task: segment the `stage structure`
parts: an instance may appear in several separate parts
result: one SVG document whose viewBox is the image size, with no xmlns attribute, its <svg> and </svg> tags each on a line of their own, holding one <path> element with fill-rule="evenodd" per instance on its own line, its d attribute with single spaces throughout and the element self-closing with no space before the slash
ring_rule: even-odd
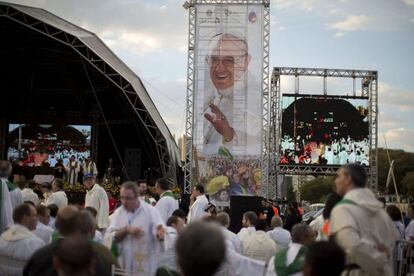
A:
<svg viewBox="0 0 414 276">
<path fill-rule="evenodd" d="M 309 68 L 274 67 L 271 79 L 270 106 L 270 150 L 271 169 L 269 173 L 269 182 L 276 183 L 278 175 L 334 175 L 342 164 L 358 162 L 365 166 L 369 175 L 369 187 L 377 191 L 377 152 L 378 110 L 377 87 L 377 71 Z M 348 78 L 352 80 L 352 92 L 339 95 L 332 91 L 328 91 L 328 80 L 333 78 Z M 322 94 L 310 94 L 299 89 L 300 77 L 313 77 L 321 79 Z M 281 78 L 287 76 L 294 78 L 294 90 L 291 94 L 281 90 Z M 273 198 L 280 198 L 280 187 L 275 184 L 269 194 Z M 360 80 L 360 91 L 356 89 L 356 82 Z"/>
<path fill-rule="evenodd" d="M 193 184 L 204 184 L 208 193 L 217 201 L 228 201 L 229 195 L 256 194 L 267 196 L 268 192 L 269 146 L 269 100 L 269 56 L 270 0 L 191 0 L 184 3 L 183 7 L 189 11 L 189 28 L 186 111 L 186 126 L 185 131 L 186 147 L 184 192 L 190 194 Z M 244 181 L 245 184 L 237 184 Z"/>
<path fill-rule="evenodd" d="M 2 99 L 0 103 L 0 159 L 6 158 L 7 148 L 21 146 L 15 144 L 16 131 L 10 136 L 11 126 L 25 126 L 23 132 L 28 129 L 40 130 L 42 141 L 49 140 L 58 141 L 60 148 L 64 140 L 76 145 L 80 139 L 73 140 L 69 134 L 66 139 L 59 128 L 66 128 L 76 134 L 71 125 L 82 125 L 81 130 L 89 137 L 81 143 L 86 144 L 97 162 L 98 169 L 102 174 L 110 157 L 119 168 L 125 178 L 133 180 L 148 174 L 148 168 L 156 170 L 158 176 L 167 176 L 172 183 L 177 184 L 177 168 L 179 164 L 178 148 L 169 130 L 147 92 L 139 77 L 128 67 L 94 34 L 42 9 L 8 3 L 0 2 L 0 33 L 3 39 L 0 48 L 0 54 L 2 62 L 0 76 L 0 88 Z M 31 134 L 27 140 L 36 141 L 36 135 Z M 6 141 L 9 136 L 14 139 L 11 143 Z M 60 140 L 59 134 L 65 139 Z"/>
</svg>

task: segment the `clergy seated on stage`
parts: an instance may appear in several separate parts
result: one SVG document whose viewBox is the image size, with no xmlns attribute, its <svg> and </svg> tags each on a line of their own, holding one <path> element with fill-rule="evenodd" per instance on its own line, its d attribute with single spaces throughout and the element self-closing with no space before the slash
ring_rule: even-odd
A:
<svg viewBox="0 0 414 276">
<path fill-rule="evenodd" d="M 165 238 L 164 247 L 160 253 L 159 262 L 158 266 L 173 270 L 177 270 L 176 258 L 175 247 L 176 241 L 178 237 L 182 232 L 185 228 L 184 219 L 176 216 L 171 216 L 167 221 L 166 233 Z"/>
<path fill-rule="evenodd" d="M 26 264 L 23 273 L 24 276 L 36 276 L 40 275 L 45 276 L 57 276 L 58 274 L 53 265 L 53 257 L 59 246 L 61 241 L 75 234 L 79 234 L 90 240 L 92 239 L 95 232 L 95 222 L 91 214 L 87 211 L 81 211 L 75 206 L 69 205 L 59 209 L 58 214 L 57 213 L 56 225 L 58 232 L 58 239 L 49 244 L 37 251 L 35 253 Z M 96 257 L 96 262 L 95 267 L 96 275 L 111 275 L 111 266 L 114 262 L 109 261 L 112 257 L 108 249 L 101 245 L 93 242 L 92 243 L 93 250 Z"/>
<path fill-rule="evenodd" d="M 37 250 L 45 245 L 43 241 L 30 231 L 36 229 L 37 217 L 36 209 L 29 204 L 24 204 L 17 207 L 13 212 L 13 219 L 15 224 L 2 234 L 0 238 L 0 275 L 6 275 L 10 276 L 17 275 L 21 275 L 24 266 L 26 262 L 33 254 Z"/>
<path fill-rule="evenodd" d="M 198 221 L 203 219 L 203 217 L 207 215 L 206 210 L 208 206 L 209 201 L 204 193 L 204 187 L 201 185 L 196 185 L 193 189 L 192 193 L 190 197 L 190 198 L 193 202 L 190 207 L 187 219 L 187 223 L 189 224 L 193 222 Z"/>
<path fill-rule="evenodd" d="M 313 244 L 308 247 L 308 252 L 306 253 L 305 262 L 303 270 L 304 276 L 340 276 L 345 267 L 345 253 L 335 242 L 321 241 Z"/>
<path fill-rule="evenodd" d="M 81 235 L 73 235 L 60 242 L 60 243 L 54 255 L 53 260 L 53 265 L 59 276 L 71 276 L 75 275 L 80 276 L 85 276 L 96 275 L 95 266 L 94 264 L 96 260 L 95 261 L 92 245 L 88 239 Z"/>
<path fill-rule="evenodd" d="M 292 242 L 287 249 L 282 250 L 277 252 L 268 262 L 266 276 L 284 275 L 301 276 L 303 275 L 302 271 L 304 264 L 305 257 L 307 250 L 307 246 L 311 245 L 315 240 L 316 234 L 308 225 L 304 224 L 296 224 L 292 229 Z"/>
<path fill-rule="evenodd" d="M 284 229 L 283 228 L 283 223 L 282 219 L 278 216 L 274 216 L 271 221 L 271 226 L 273 229 L 267 232 L 267 233 L 272 240 L 276 243 L 276 250 L 279 251 L 283 249 L 288 247 L 291 241 L 291 236 L 290 232 Z"/>
<path fill-rule="evenodd" d="M 138 185 L 134 182 L 129 181 L 121 184 L 120 197 L 122 206 L 117 209 L 112 216 L 110 226 L 107 230 L 105 240 L 112 240 L 111 250 L 118 256 L 118 260 L 122 268 L 137 275 L 154 275 L 158 267 L 158 251 L 165 236 L 165 230 L 164 223 L 157 209 L 149 204 L 147 204 L 139 198 Z"/>
<path fill-rule="evenodd" d="M 103 230 L 109 227 L 109 202 L 107 194 L 104 188 L 103 188 L 98 184 L 96 182 L 95 176 L 92 174 L 85 174 L 83 178 L 83 184 L 87 189 L 85 199 L 85 207 L 90 207 L 94 208 L 97 212 L 96 218 L 97 222 L 97 226 L 99 230 Z"/>
<path fill-rule="evenodd" d="M 21 187 L 22 191 L 21 191 L 23 199 L 24 202 L 28 201 L 32 202 L 35 206 L 39 205 L 40 201 L 38 196 L 33 190 L 36 186 L 36 182 L 32 180 L 28 180 L 30 181 L 22 182 L 23 186 L 22 184 L 23 187 Z"/>
<path fill-rule="evenodd" d="M 276 250 L 276 245 L 274 241 L 266 234 L 266 220 L 258 220 L 255 226 L 256 231 L 249 236 L 242 244 L 242 254 L 253 259 L 262 261 L 266 262 L 275 254 Z"/>
<path fill-rule="evenodd" d="M 59 209 L 63 207 L 68 205 L 68 199 L 66 194 L 63 189 L 64 189 L 64 183 L 62 179 L 60 179 L 56 178 L 52 183 L 52 190 L 53 192 L 48 198 L 45 205 L 48 206 L 52 204 L 56 204 Z"/>
<path fill-rule="evenodd" d="M 331 215 L 329 228 L 330 234 L 340 246 L 344 249 L 347 254 L 347 272 L 351 275 L 393 275 L 392 255 L 395 244 L 398 237 L 393 223 L 383 208 L 383 203 L 379 202 L 372 191 L 366 187 L 367 181 L 367 175 L 364 167 L 356 164 L 348 164 L 341 167 L 338 171 L 338 175 L 335 181 L 336 190 L 338 194 L 344 197 L 334 208 Z"/>
<path fill-rule="evenodd" d="M 191 276 L 195 275 L 200 276 L 210 276 L 215 275 L 226 258 L 226 249 L 224 237 L 218 226 L 207 222 L 202 221 L 190 224 L 179 236 L 176 243 L 177 261 L 181 274 L 173 271 L 166 271 L 164 268 L 158 269 L 156 276 L 170 275 Z"/>
<path fill-rule="evenodd" d="M 175 210 L 179 208 L 178 203 L 173 193 L 170 189 L 170 184 L 167 179 L 163 178 L 161 178 L 156 181 L 155 188 L 156 186 L 156 192 L 159 194 L 160 198 L 158 202 L 156 203 L 155 208 L 157 208 L 164 222 L 168 221 L 167 220 L 172 214 Z"/>
<path fill-rule="evenodd" d="M 35 207 L 37 212 L 38 217 L 38 221 L 36 227 L 36 229 L 32 232 L 46 243 L 44 244 L 48 244 L 51 240 L 52 233 L 54 232 L 54 229 L 48 226 L 49 225 L 50 215 L 50 209 L 43 205 L 39 205 Z"/>
<path fill-rule="evenodd" d="M 252 211 L 248 211 L 243 214 L 242 220 L 242 224 L 243 228 L 239 231 L 238 236 L 239 237 L 242 244 L 248 237 L 256 231 L 255 228 L 256 223 L 257 225 L 258 218 L 256 213 Z"/>
<path fill-rule="evenodd" d="M 230 218 L 228 214 L 224 212 L 219 212 L 216 217 L 218 222 L 220 223 L 220 226 L 223 232 L 226 241 L 230 241 L 230 242 L 233 247 L 234 251 L 241 253 L 241 243 L 239 237 L 234 233 L 228 229 L 230 225 Z"/>
</svg>

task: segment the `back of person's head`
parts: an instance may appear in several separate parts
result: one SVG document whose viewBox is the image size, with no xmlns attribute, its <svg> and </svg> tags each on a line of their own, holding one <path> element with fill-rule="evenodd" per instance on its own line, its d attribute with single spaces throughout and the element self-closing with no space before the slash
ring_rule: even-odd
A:
<svg viewBox="0 0 414 276">
<path fill-rule="evenodd" d="M 91 213 L 91 215 L 95 218 L 96 218 L 98 214 L 97 210 L 93 207 L 89 206 L 88 206 L 83 209 Z"/>
<path fill-rule="evenodd" d="M 280 216 L 273 216 L 271 220 L 271 228 L 282 227 L 283 225 L 283 221 Z"/>
<path fill-rule="evenodd" d="M 345 267 L 345 254 L 341 247 L 338 246 L 335 242 L 331 241 L 321 241 L 313 244 L 308 247 L 308 251 L 306 254 L 304 267 L 303 271 L 305 276 L 340 276 Z"/>
<path fill-rule="evenodd" d="M 38 216 L 45 217 L 49 215 L 50 215 L 50 209 L 47 207 L 43 205 L 38 205 L 37 204 L 36 209 Z"/>
<path fill-rule="evenodd" d="M 205 190 L 204 192 L 204 187 L 201 185 L 196 185 L 195 188 L 200 194 L 204 194 Z"/>
<path fill-rule="evenodd" d="M 156 180 L 156 185 L 164 191 L 169 190 L 170 188 L 170 184 L 166 178 L 160 178 Z"/>
<path fill-rule="evenodd" d="M 64 236 L 68 236 L 77 232 L 77 217 L 79 213 L 79 209 L 76 206 L 72 205 L 68 205 L 64 207 L 63 207 L 58 210 L 55 225 L 60 235 Z"/>
<path fill-rule="evenodd" d="M 50 216 L 56 218 L 58 210 L 59 210 L 58 206 L 55 204 L 51 204 L 46 207 L 50 210 Z"/>
<path fill-rule="evenodd" d="M 173 224 L 177 224 L 179 219 L 179 217 L 173 215 L 167 219 L 166 225 L 171 227 Z"/>
<path fill-rule="evenodd" d="M 26 188 L 26 182 L 24 181 L 19 181 L 15 183 L 20 190 L 24 190 L 22 189 Z"/>
<path fill-rule="evenodd" d="M 293 226 L 291 232 L 292 242 L 300 244 L 307 245 L 311 239 L 312 234 L 312 229 L 308 225 L 300 223 Z"/>
<path fill-rule="evenodd" d="M 397 206 L 393 205 L 389 205 L 388 207 L 387 205 L 386 211 L 390 217 L 393 221 L 401 221 L 402 219 L 402 214 L 400 210 Z"/>
<path fill-rule="evenodd" d="M 25 186 L 31 189 L 35 189 L 37 185 L 37 183 L 33 180 L 29 180 L 25 182 Z"/>
<path fill-rule="evenodd" d="M 92 246 L 89 240 L 85 237 L 79 234 L 75 234 L 68 237 L 59 242 L 53 258 L 53 266 L 60 276 L 73 276 L 71 275 L 84 276 L 95 275 L 95 265 L 96 261 L 94 257 Z"/>
<path fill-rule="evenodd" d="M 209 276 L 214 275 L 226 258 L 225 252 L 226 252 L 224 237 L 219 228 L 214 224 L 201 221 L 192 223 L 187 227 L 177 239 L 176 244 L 177 262 L 184 276 Z"/>
<path fill-rule="evenodd" d="M 218 213 L 216 217 L 218 221 L 219 221 L 222 226 L 228 228 L 230 224 L 230 218 L 228 214 L 224 212 L 219 212 L 221 213 Z"/>
<path fill-rule="evenodd" d="M 176 216 L 181 218 L 185 220 L 186 218 L 186 213 L 181 209 L 175 209 L 177 210 L 173 211 L 172 216 Z"/>
<path fill-rule="evenodd" d="M 86 210 L 81 210 L 78 214 L 76 218 L 76 225 L 77 229 L 81 235 L 87 236 L 88 238 L 92 239 L 94 236 L 96 228 L 96 221 L 90 211 Z"/>
<path fill-rule="evenodd" d="M 347 164 L 342 166 L 346 175 L 350 176 L 355 187 L 359 188 L 363 188 L 366 186 L 367 182 L 367 174 L 365 169 L 363 166 L 358 164 L 353 163 L 351 164 Z"/>
<path fill-rule="evenodd" d="M 259 219 L 256 224 L 255 227 L 256 231 L 266 231 L 267 229 L 267 224 L 266 220 L 262 219 Z"/>
<path fill-rule="evenodd" d="M 30 217 L 31 215 L 31 208 L 29 204 L 24 203 L 24 204 L 17 206 L 13 211 L 13 221 L 18 224 L 22 224 L 25 216 Z"/>
<path fill-rule="evenodd" d="M 0 178 L 7 178 L 11 175 L 12 171 L 12 167 L 11 163 L 5 160 L 0 160 Z"/>
<path fill-rule="evenodd" d="M 59 190 L 63 190 L 64 188 L 64 182 L 63 180 L 59 178 L 55 178 L 54 181 L 54 182 L 56 186 Z"/>
<path fill-rule="evenodd" d="M 386 201 L 385 197 L 380 197 L 379 196 L 378 201 L 382 203 L 384 208 L 386 207 Z"/>
<path fill-rule="evenodd" d="M 324 210 L 322 211 L 322 215 L 325 220 L 330 218 L 331 213 L 333 209 L 338 202 L 342 200 L 342 197 L 336 193 L 331 193 L 327 198 L 325 202 Z"/>
<path fill-rule="evenodd" d="M 252 211 L 248 211 L 243 214 L 244 219 L 247 221 L 249 221 L 251 226 L 255 226 L 257 224 L 258 218 L 257 214 L 256 213 Z"/>
</svg>

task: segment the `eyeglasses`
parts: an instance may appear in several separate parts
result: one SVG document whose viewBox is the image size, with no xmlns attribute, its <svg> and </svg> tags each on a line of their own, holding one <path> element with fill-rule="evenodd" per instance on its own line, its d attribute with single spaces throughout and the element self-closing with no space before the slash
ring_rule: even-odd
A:
<svg viewBox="0 0 414 276">
<path fill-rule="evenodd" d="M 226 67 L 233 67 L 237 62 L 237 64 L 242 63 L 244 58 L 245 58 L 246 54 L 238 56 L 223 56 L 225 57 L 215 55 L 209 56 L 206 57 L 206 62 L 211 66 L 215 67 L 219 65 L 220 61 Z"/>
</svg>

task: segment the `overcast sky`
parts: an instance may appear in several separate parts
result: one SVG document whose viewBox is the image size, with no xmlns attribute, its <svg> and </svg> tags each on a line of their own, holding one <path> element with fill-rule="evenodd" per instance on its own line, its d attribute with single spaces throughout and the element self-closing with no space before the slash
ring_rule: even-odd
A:
<svg viewBox="0 0 414 276">
<path fill-rule="evenodd" d="M 414 0 L 271 0 L 271 51 L 270 62 L 271 66 L 290 66 L 379 70 L 379 102 L 380 106 L 379 127 L 379 145 L 384 146 L 383 133 L 387 138 L 389 147 L 414 151 Z M 140 76 L 172 133 L 178 135 L 184 133 L 185 113 L 188 13 L 182 6 L 184 0 L 8 0 L 11 2 L 41 7 L 95 33 L 128 65 Z M 336 89 L 352 89 L 352 82 L 348 88 L 344 88 L 344 82 L 328 82 L 328 92 L 333 94 Z M 322 89 L 322 82 L 309 82 L 309 89 Z M 291 85 L 286 82 L 281 86 L 290 90 Z"/>
</svg>

